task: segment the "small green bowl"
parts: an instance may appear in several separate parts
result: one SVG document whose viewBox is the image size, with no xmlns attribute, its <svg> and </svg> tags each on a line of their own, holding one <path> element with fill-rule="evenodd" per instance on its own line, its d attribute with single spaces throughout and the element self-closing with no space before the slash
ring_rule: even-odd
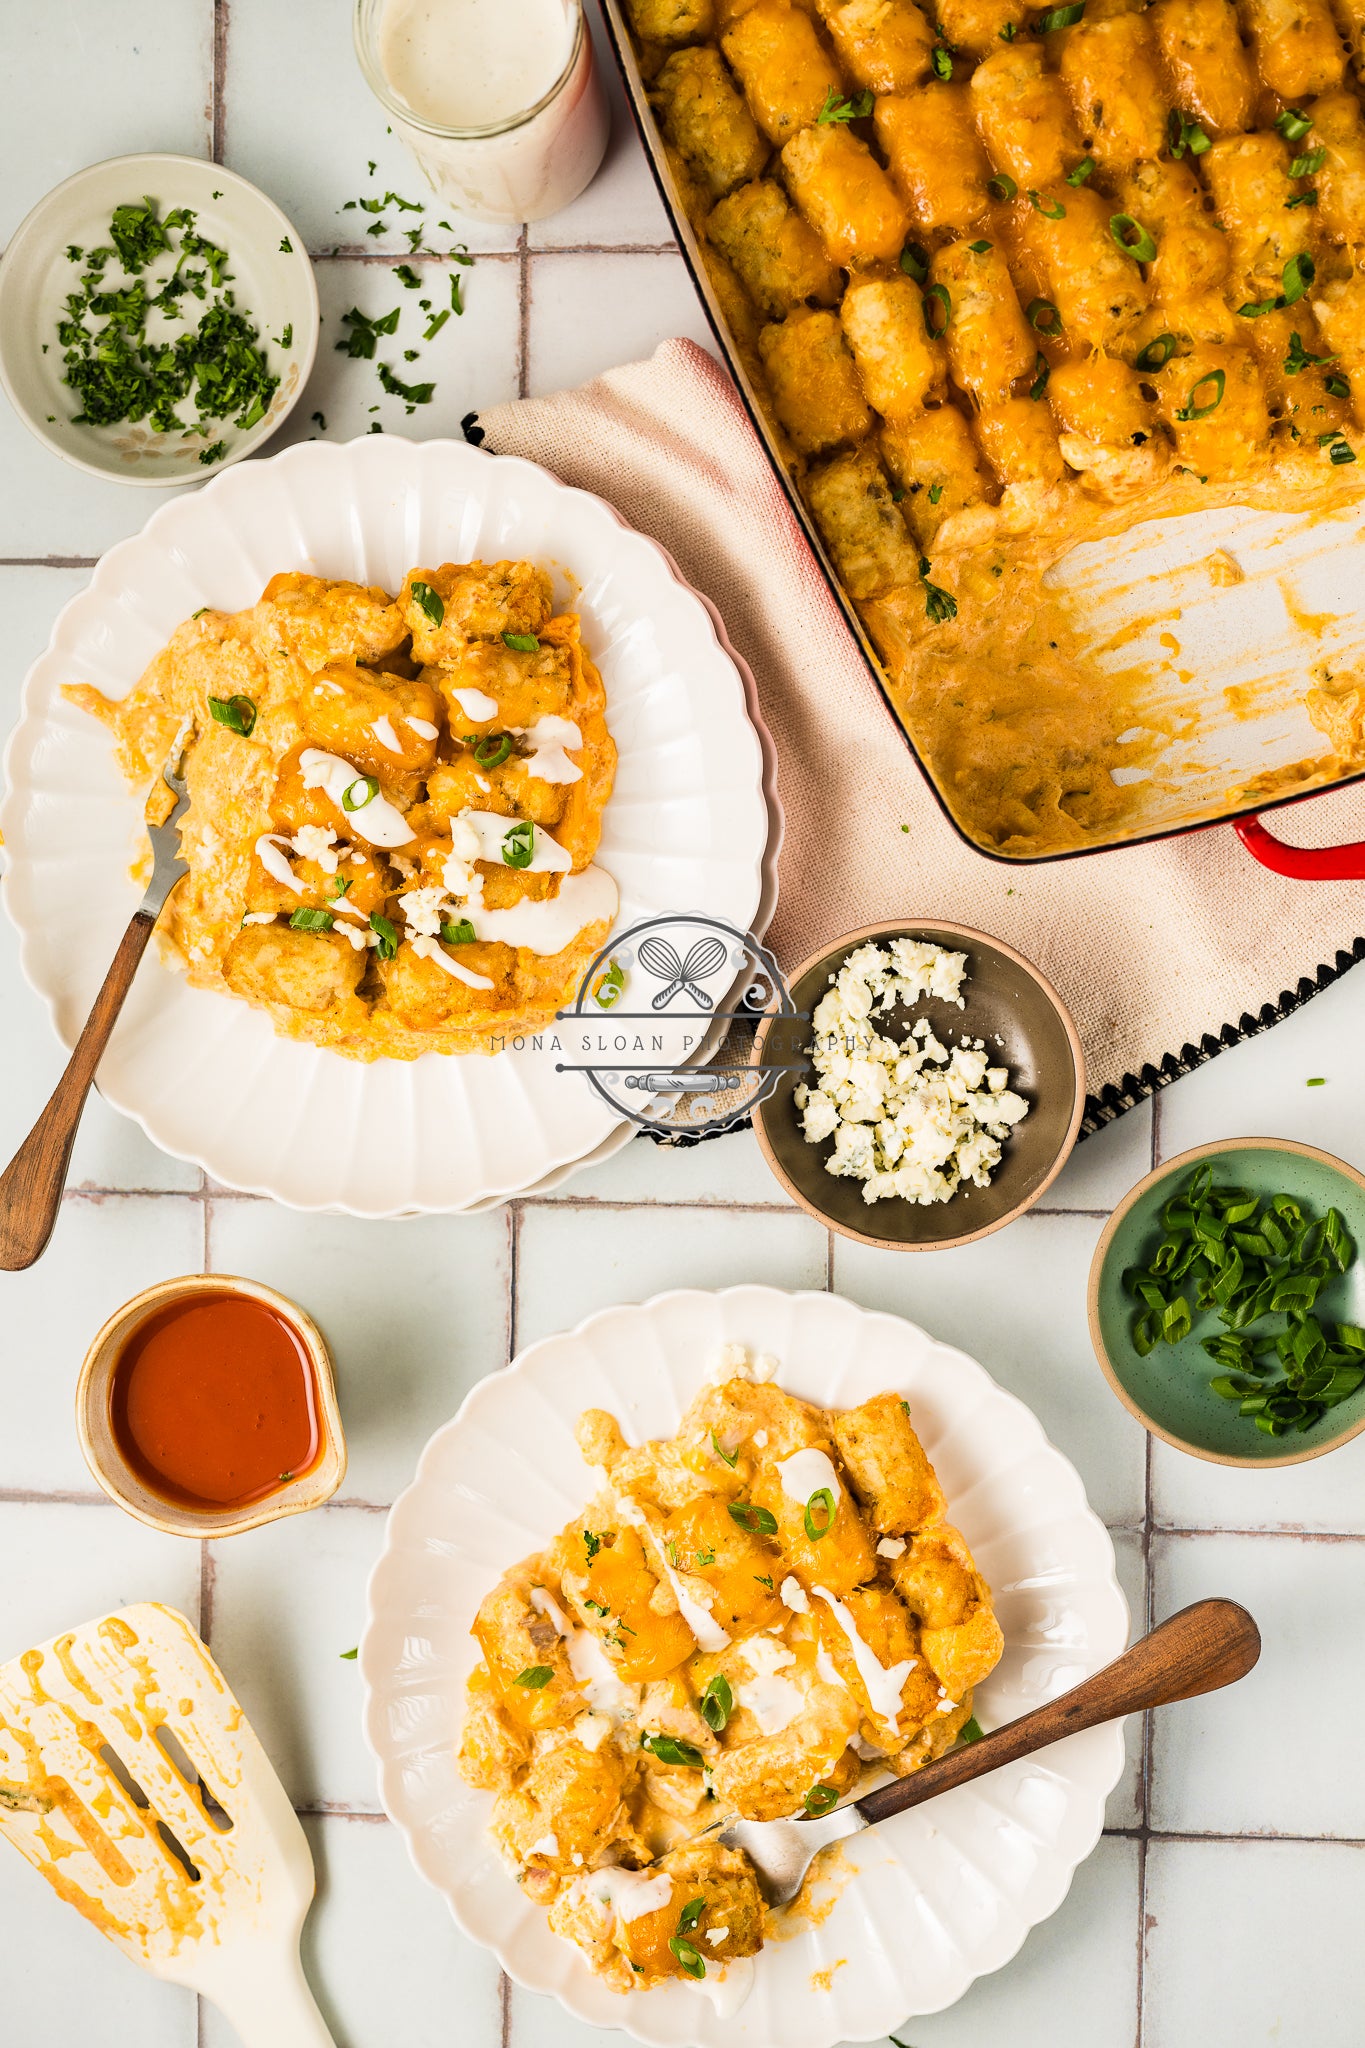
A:
<svg viewBox="0 0 1365 2048">
<path fill-rule="evenodd" d="M 1345 1162 L 1315 1148 L 1287 1140 L 1237 1138 L 1192 1149 L 1167 1162 L 1139 1183 L 1116 1209 L 1100 1239 L 1091 1266 L 1088 1295 L 1091 1337 L 1100 1364 L 1118 1398 L 1151 1433 L 1183 1452 L 1224 1465 L 1271 1468 L 1306 1462 L 1338 1447 L 1365 1429 L 1365 1384 L 1301 1435 L 1271 1437 L 1212 1391 L 1209 1382 L 1220 1370 L 1202 1349 L 1201 1340 L 1222 1328 L 1213 1315 L 1198 1315 L 1191 1335 L 1176 1346 L 1159 1345 L 1145 1358 L 1134 1349 L 1130 1332 L 1138 1308 L 1122 1283 L 1125 1270 L 1149 1258 L 1163 1235 L 1159 1212 L 1181 1182 L 1206 1161 L 1213 1166 L 1216 1180 L 1243 1186 L 1261 1196 L 1283 1192 L 1295 1197 L 1315 1217 L 1335 1206 L 1358 1247 L 1365 1253 L 1365 1177 Z M 1314 1310 L 1327 1322 L 1365 1323 L 1365 1259 L 1323 1289 Z"/>
</svg>

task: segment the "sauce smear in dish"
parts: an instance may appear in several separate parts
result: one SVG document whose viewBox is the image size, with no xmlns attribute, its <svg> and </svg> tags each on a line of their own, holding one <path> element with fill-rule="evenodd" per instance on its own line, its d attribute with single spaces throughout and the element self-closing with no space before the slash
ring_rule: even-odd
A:
<svg viewBox="0 0 1365 2048">
<path fill-rule="evenodd" d="M 115 1443 L 130 1468 L 150 1491 L 183 1507 L 213 1509 L 245 1507 L 294 1480 L 314 1465 L 322 1449 L 313 1369 L 302 1337 L 283 1316 L 265 1303 L 224 1292 L 192 1294 L 152 1315 L 133 1332 L 117 1363 L 110 1383 L 110 1417 Z"/>
</svg>

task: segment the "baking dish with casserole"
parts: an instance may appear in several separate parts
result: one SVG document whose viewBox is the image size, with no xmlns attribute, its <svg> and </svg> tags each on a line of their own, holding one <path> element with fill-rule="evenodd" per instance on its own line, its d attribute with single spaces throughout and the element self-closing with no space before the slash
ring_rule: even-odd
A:
<svg viewBox="0 0 1365 2048">
<path fill-rule="evenodd" d="M 721 348 L 817 561 L 942 808 L 969 845 L 1012 863 L 1060 859 L 1233 819 L 1250 850 L 1282 872 L 1327 878 L 1365 877 L 1365 848 L 1286 848 L 1256 814 L 1365 773 L 1365 474 L 1357 463 L 1365 403 L 1365 125 L 1356 91 L 1355 13 L 1308 0 L 1287 26 L 1270 0 L 1085 1 L 1040 13 L 1016 0 L 941 0 L 936 18 L 911 0 L 603 0 L 604 13 L 656 178 Z"/>
</svg>

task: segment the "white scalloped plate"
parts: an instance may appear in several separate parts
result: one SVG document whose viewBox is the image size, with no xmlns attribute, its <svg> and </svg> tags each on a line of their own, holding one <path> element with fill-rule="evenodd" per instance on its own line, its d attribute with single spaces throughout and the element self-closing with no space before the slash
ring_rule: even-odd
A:
<svg viewBox="0 0 1365 2048">
<path fill-rule="evenodd" d="M 1006 1645 L 1002 1661 L 975 1698 L 982 1724 L 992 1728 L 1063 1692 L 1122 1652 L 1130 1624 L 1107 1532 L 1089 1508 L 1077 1472 L 1047 1440 L 1033 1414 L 968 1357 L 895 1316 L 866 1311 L 837 1296 L 745 1286 L 714 1293 L 681 1290 L 591 1316 L 573 1331 L 534 1344 L 507 1369 L 482 1381 L 424 1450 L 414 1483 L 391 1510 L 385 1550 L 372 1574 L 362 1660 L 367 1738 L 379 1759 L 381 1796 L 422 1874 L 444 1894 L 462 1931 L 491 1950 L 516 1982 L 556 1997 L 576 2017 L 664 2048 L 817 2048 L 880 2037 L 912 2017 L 942 2009 L 1014 1955 L 1030 1928 L 1054 1912 L 1102 1830 L 1105 1800 L 1123 1768 L 1122 1728 L 1095 1729 L 873 1829 L 843 1848 L 854 1873 L 823 1923 L 764 1950 L 746 2005 L 723 2021 L 700 1992 L 681 1983 L 624 1998 L 609 1991 L 518 1888 L 484 1835 L 491 1799 L 457 1776 L 453 1752 L 475 1649 L 468 1630 L 480 1600 L 507 1566 L 546 1543 L 594 1490 L 571 1430 L 584 1406 L 607 1407 L 634 1441 L 671 1433 L 726 1342 L 775 1353 L 783 1387 L 823 1405 L 848 1406 L 888 1387 L 903 1392 L 962 1529 L 992 1587 Z"/>
<path fill-rule="evenodd" d="M 412 562 L 526 555 L 559 564 L 558 597 L 583 612 L 587 645 L 607 681 L 608 719 L 621 757 L 598 856 L 620 885 L 622 922 L 669 910 L 722 916 L 745 930 L 770 903 L 780 820 L 772 794 L 771 747 L 756 718 L 751 679 L 718 631 L 714 615 L 657 544 L 628 528 L 603 500 L 567 487 L 538 466 L 445 440 L 417 444 L 387 433 L 344 444 L 311 443 L 235 468 L 156 512 L 141 533 L 107 552 L 87 589 L 68 604 L 25 684 L 23 717 L 6 750 L 7 793 L 0 815 L 8 857 L 4 902 L 21 935 L 23 971 L 49 1005 L 62 1042 L 73 1044 L 140 892 L 127 875 L 139 836 L 140 807 L 122 782 L 104 729 L 62 699 L 60 685 L 77 680 L 123 695 L 180 621 L 204 604 L 232 610 L 254 603 L 271 574 L 288 567 L 396 587 Z M 100 1091 L 166 1151 L 203 1166 L 219 1182 L 300 1207 L 374 1216 L 469 1209 L 550 1184 L 616 1138 L 621 1123 L 580 1074 L 556 1072 L 553 1051 L 362 1064 L 275 1036 L 267 1016 L 232 998 L 187 987 L 151 950 L 101 1065 Z"/>
</svg>

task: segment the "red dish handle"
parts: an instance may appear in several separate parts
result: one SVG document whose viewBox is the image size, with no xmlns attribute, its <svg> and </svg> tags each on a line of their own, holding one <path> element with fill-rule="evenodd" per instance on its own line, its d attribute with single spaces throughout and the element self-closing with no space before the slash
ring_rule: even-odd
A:
<svg viewBox="0 0 1365 2048">
<path fill-rule="evenodd" d="M 1365 841 L 1324 848 L 1305 848 L 1291 845 L 1274 836 L 1256 815 L 1234 820 L 1234 829 L 1245 848 L 1265 867 L 1289 878 L 1314 881 L 1365 880 Z"/>
</svg>

